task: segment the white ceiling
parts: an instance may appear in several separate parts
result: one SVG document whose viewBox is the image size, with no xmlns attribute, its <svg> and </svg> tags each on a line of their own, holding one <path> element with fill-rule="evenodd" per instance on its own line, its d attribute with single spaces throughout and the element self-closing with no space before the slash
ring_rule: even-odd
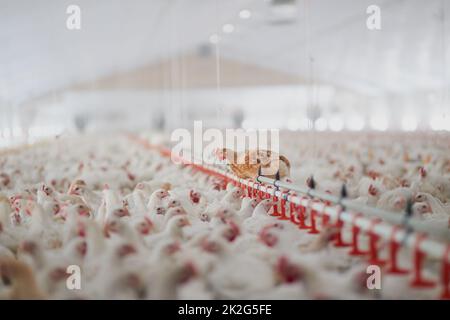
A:
<svg viewBox="0 0 450 320">
<path fill-rule="evenodd" d="M 313 1 L 299 1 L 299 18 L 295 24 L 276 27 L 266 24 L 262 15 L 252 20 L 242 33 L 239 40 L 229 37 L 229 43 L 223 44 L 222 53 L 231 57 L 245 60 L 251 62 L 268 65 L 287 72 L 295 72 L 313 81 L 323 81 L 337 84 L 366 92 L 409 92 L 413 90 L 442 88 L 445 83 L 448 87 L 449 70 L 445 71 L 444 62 L 450 60 L 450 3 L 446 0 L 390 0 L 386 1 L 362 0 L 317 0 Z M 366 7 L 375 3 L 381 7 L 382 30 L 378 31 L 369 31 L 366 26 Z M 308 56 L 313 58 L 312 64 Z"/>
<path fill-rule="evenodd" d="M 0 0 L 0 100 L 16 103 L 66 87 L 73 83 L 92 80 L 101 76 L 137 67 L 185 51 L 190 51 L 207 42 L 211 34 L 218 33 L 222 39 L 218 45 L 218 53 L 226 57 L 300 75 L 309 81 L 331 83 L 366 93 L 406 93 L 418 90 L 435 90 L 439 92 L 449 86 L 450 36 L 450 3 L 446 0 L 297 0 L 297 19 L 291 24 L 270 24 L 270 1 L 258 0 L 42 0 Z M 366 27 L 366 7 L 374 3 L 381 6 L 382 30 L 370 32 Z M 81 7 L 82 29 L 78 31 L 66 30 L 66 9 L 71 3 Z M 223 23 L 233 23 L 236 28 L 234 32 L 226 35 L 221 32 Z M 238 12 L 243 9 L 251 9 L 252 17 L 246 20 L 239 19 Z"/>
</svg>

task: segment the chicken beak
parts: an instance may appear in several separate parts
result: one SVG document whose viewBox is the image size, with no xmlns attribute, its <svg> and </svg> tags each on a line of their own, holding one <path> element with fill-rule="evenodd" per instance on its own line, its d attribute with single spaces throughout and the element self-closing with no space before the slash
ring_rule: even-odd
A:
<svg viewBox="0 0 450 320">
<path fill-rule="evenodd" d="M 190 226 L 191 224 L 189 220 L 185 220 L 185 223 L 184 221 L 183 226 Z"/>
<path fill-rule="evenodd" d="M 75 191 L 75 188 L 73 187 L 71 187 L 68 192 L 69 195 L 75 195 L 80 196 L 79 192 Z"/>
<path fill-rule="evenodd" d="M 225 160 L 226 158 L 226 152 L 225 150 L 227 149 L 222 149 L 219 148 L 215 149 L 213 153 L 214 153 L 214 154 L 217 158 L 218 159 L 221 161 Z"/>
<path fill-rule="evenodd" d="M 103 230 L 105 237 L 109 238 L 110 236 L 110 231 L 108 225 L 105 225 Z"/>
<path fill-rule="evenodd" d="M 80 216 L 84 216 L 88 217 L 90 216 L 90 212 L 87 210 L 82 210 L 79 212 Z"/>
</svg>

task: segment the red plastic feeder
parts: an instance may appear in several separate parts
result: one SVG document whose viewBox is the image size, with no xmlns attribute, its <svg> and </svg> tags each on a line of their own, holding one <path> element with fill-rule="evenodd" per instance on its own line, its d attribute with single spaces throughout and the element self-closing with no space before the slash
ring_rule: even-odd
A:
<svg viewBox="0 0 450 320">
<path fill-rule="evenodd" d="M 377 224 L 381 222 L 381 219 L 372 219 L 370 227 L 368 232 L 369 238 L 369 263 L 373 265 L 383 266 L 386 262 L 386 261 L 379 258 L 378 251 L 378 246 L 377 246 L 379 239 L 380 241 L 380 236 L 375 233 L 374 229 Z"/>
<path fill-rule="evenodd" d="M 310 226 L 305 226 L 309 229 L 308 233 L 313 234 L 317 234 L 319 233 L 319 229 L 318 231 L 316 224 L 317 211 L 312 208 L 312 206 L 315 202 L 314 200 L 310 199 L 308 203 L 308 205 L 306 209 L 309 214 Z"/>
<path fill-rule="evenodd" d="M 253 183 L 252 188 L 252 198 L 258 199 L 258 196 L 260 192 L 258 188 L 259 188 L 259 184 L 255 183 Z"/>
<path fill-rule="evenodd" d="M 255 186 L 254 185 L 253 193 L 253 197 L 258 199 L 260 200 L 262 199 L 264 194 L 260 188 L 261 188 L 261 184 L 257 183 L 255 188 Z"/>
<path fill-rule="evenodd" d="M 305 229 L 306 227 L 306 225 L 304 223 L 304 219 L 306 219 L 305 212 L 305 208 L 300 204 L 295 204 L 293 205 L 294 211 L 291 215 L 291 221 L 292 221 L 297 225 L 298 225 L 300 229 Z M 300 202 L 301 204 L 304 198 L 302 195 L 300 198 Z"/>
<path fill-rule="evenodd" d="M 248 197 L 253 198 L 253 190 L 251 186 L 250 187 L 250 183 L 247 187 L 247 193 Z"/>
<path fill-rule="evenodd" d="M 450 300 L 450 245 L 447 245 L 447 247 L 444 253 L 442 264 L 441 280 L 442 280 L 443 291 L 441 295 L 441 299 Z"/>
<path fill-rule="evenodd" d="M 278 216 L 276 217 L 280 216 L 280 213 L 278 211 L 278 203 L 279 199 L 278 198 L 274 193 L 273 197 L 273 201 L 275 202 L 273 206 L 273 214 L 271 215 L 276 216 Z"/>
<path fill-rule="evenodd" d="M 325 213 L 326 209 L 330 204 L 329 202 L 325 202 L 323 210 L 321 216 L 322 216 L 322 220 L 321 225 L 322 223 L 322 228 L 325 228 L 329 226 L 330 222 L 330 217 Z"/>
<path fill-rule="evenodd" d="M 269 192 L 269 189 L 273 187 L 271 186 L 266 186 L 266 192 L 265 192 L 261 190 L 259 190 L 259 198 L 260 200 L 265 199 L 270 199 L 271 196 Z"/>
<path fill-rule="evenodd" d="M 226 190 L 227 184 L 227 179 L 222 179 L 222 182 L 220 188 L 221 186 L 222 190 Z"/>
<path fill-rule="evenodd" d="M 410 271 L 403 269 L 398 266 L 397 257 L 399 251 L 401 246 L 396 239 L 395 235 L 400 229 L 401 231 L 401 227 L 397 226 L 394 226 L 391 234 L 389 248 L 389 261 L 388 265 L 387 272 L 393 274 L 406 274 Z"/>
<path fill-rule="evenodd" d="M 291 202 L 290 203 L 290 221 L 295 224 L 299 224 L 298 223 L 295 218 L 297 209 L 297 205 L 295 203 Z"/>
<path fill-rule="evenodd" d="M 299 229 L 309 229 L 305 222 L 306 222 L 306 207 L 300 205 L 298 206 L 297 207 L 297 211 L 298 225 Z"/>
<path fill-rule="evenodd" d="M 292 198 L 289 204 L 289 218 L 292 223 L 297 224 L 296 220 L 295 219 L 296 205 L 293 201 L 292 203 Z M 297 197 L 297 195 L 296 193 L 292 193 L 291 196 L 292 197 Z"/>
<path fill-rule="evenodd" d="M 336 226 L 338 229 L 338 231 L 336 235 L 336 239 L 335 244 L 334 242 L 335 247 L 347 247 L 351 245 L 349 244 L 348 244 L 343 241 L 342 232 L 342 228 L 344 227 L 344 223 L 341 218 L 342 210 L 342 208 L 339 208 L 338 210 Z"/>
<path fill-rule="evenodd" d="M 283 191 L 280 203 L 281 210 L 281 214 L 279 218 L 281 220 L 289 220 L 289 219 L 286 214 L 286 205 L 287 201 L 286 199 L 288 195 L 289 191 Z"/>
<path fill-rule="evenodd" d="M 265 192 L 260 189 L 259 191 L 259 195 L 258 195 L 260 200 L 264 199 L 265 195 Z"/>
<path fill-rule="evenodd" d="M 359 256 L 366 254 L 368 252 L 365 252 L 360 249 L 358 244 L 359 236 L 361 229 L 356 224 L 356 220 L 361 217 L 361 214 L 354 214 L 352 221 L 352 242 L 351 244 L 352 248 L 350 252 L 349 253 L 350 255 Z"/>
<path fill-rule="evenodd" d="M 413 279 L 411 282 L 411 286 L 418 288 L 431 288 L 437 285 L 435 282 L 431 280 L 424 279 L 422 275 L 422 267 L 424 260 L 426 257 L 425 253 L 420 249 L 420 243 L 427 237 L 422 234 L 416 234 L 416 238 L 413 261 Z"/>
<path fill-rule="evenodd" d="M 313 209 L 310 209 L 310 220 L 311 224 L 309 228 L 311 229 L 308 232 L 308 233 L 313 234 L 318 234 L 319 232 L 318 228 L 317 230 L 316 221 L 317 211 Z"/>
<path fill-rule="evenodd" d="M 273 196 L 270 193 L 269 189 L 273 188 L 272 187 L 271 185 L 267 185 L 265 191 L 266 192 L 262 192 L 261 190 L 261 199 L 269 199 Z"/>
</svg>

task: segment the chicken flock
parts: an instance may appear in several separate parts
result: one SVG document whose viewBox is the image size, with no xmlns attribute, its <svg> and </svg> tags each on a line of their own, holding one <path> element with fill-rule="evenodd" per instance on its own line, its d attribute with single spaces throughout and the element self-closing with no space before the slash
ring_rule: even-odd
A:
<svg viewBox="0 0 450 320">
<path fill-rule="evenodd" d="M 348 255 L 348 248 L 335 247 L 332 242 L 334 229 L 325 227 L 320 234 L 311 234 L 291 223 L 272 216 L 274 203 L 269 199 L 249 197 L 244 190 L 185 165 L 176 165 L 153 150 L 145 149 L 124 135 L 106 137 L 90 136 L 60 138 L 54 141 L 3 153 L 0 158 L 0 298 L 7 299 L 380 299 L 433 299 L 439 296 L 441 288 L 417 289 L 410 286 L 410 277 L 383 273 L 381 290 L 367 289 L 367 262 L 364 258 Z M 351 198 L 358 202 L 403 214 L 408 201 L 413 201 L 414 216 L 448 230 L 450 211 L 450 157 L 447 140 L 431 145 L 401 142 L 395 145 L 390 138 L 377 140 L 377 145 L 369 139 L 320 136 L 310 139 L 283 139 L 291 164 L 291 181 L 303 185 L 313 173 L 317 189 L 339 195 L 342 184 L 346 184 Z M 79 289 L 67 286 L 69 266 L 78 266 L 81 276 Z M 425 276 L 436 278 L 439 272 L 437 261 L 428 261 Z M 400 262 L 407 267 L 411 259 L 408 252 L 402 252 Z"/>
<path fill-rule="evenodd" d="M 448 134 L 435 137 L 421 136 L 417 134 L 404 135 L 400 134 L 332 134 L 326 133 L 310 135 L 303 133 L 302 139 L 295 139 L 288 133 L 281 139 L 292 163 L 291 176 L 291 181 L 298 185 L 308 185 L 308 180 L 313 175 L 316 189 L 330 194 L 339 195 L 341 188 L 345 184 L 348 191 L 348 196 L 358 203 L 401 214 L 405 212 L 409 200 L 412 204 L 413 216 L 431 224 L 447 227 L 450 213 L 450 138 Z"/>
</svg>

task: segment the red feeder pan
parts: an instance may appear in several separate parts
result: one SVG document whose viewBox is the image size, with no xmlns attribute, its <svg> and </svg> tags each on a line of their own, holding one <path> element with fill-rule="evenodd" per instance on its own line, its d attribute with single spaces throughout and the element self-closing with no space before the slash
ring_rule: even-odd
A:
<svg viewBox="0 0 450 320">
<path fill-rule="evenodd" d="M 281 210 L 281 214 L 279 218 L 281 220 L 289 220 L 289 219 L 286 214 L 286 204 L 287 200 L 286 199 L 288 195 L 289 191 L 285 191 L 282 193 L 282 197 L 280 202 Z"/>
<path fill-rule="evenodd" d="M 348 244 L 343 241 L 342 234 L 342 229 L 344 225 L 344 223 L 341 219 L 340 217 L 342 212 L 342 208 L 340 209 L 339 210 L 336 225 L 336 226 L 338 229 L 338 231 L 336 235 L 336 242 L 334 243 L 335 247 L 347 247 L 351 245 L 349 244 Z"/>
<path fill-rule="evenodd" d="M 272 195 L 271 196 L 270 191 L 272 187 L 273 186 L 265 186 L 265 190 L 260 190 L 260 198 L 261 200 L 266 199 L 271 199 Z"/>
<path fill-rule="evenodd" d="M 296 221 L 296 217 L 297 205 L 295 203 L 291 202 L 290 205 L 290 221 L 294 224 L 298 224 L 297 219 Z"/>
<path fill-rule="evenodd" d="M 311 223 L 310 230 L 309 229 L 308 233 L 313 234 L 318 234 L 319 232 L 319 231 L 316 226 L 316 221 L 317 211 L 313 210 L 315 209 L 310 209 L 310 219 Z"/>
<path fill-rule="evenodd" d="M 228 183 L 226 179 L 223 179 L 222 182 L 222 186 L 221 184 L 222 190 L 226 190 L 227 184 Z"/>
<path fill-rule="evenodd" d="M 398 226 L 394 226 L 391 234 L 389 248 L 389 260 L 388 265 L 387 272 L 393 274 L 406 274 L 410 271 L 403 269 L 398 266 L 397 257 L 400 248 L 400 244 L 397 241 L 395 236 L 397 232 L 402 228 Z"/>
<path fill-rule="evenodd" d="M 296 205 L 295 203 L 291 201 L 289 205 L 289 218 L 292 223 L 297 224 L 297 221 L 295 219 Z M 298 195 L 294 193 L 290 196 L 295 197 Z"/>
<path fill-rule="evenodd" d="M 251 186 L 249 184 L 247 187 L 247 193 L 248 197 L 253 198 L 253 191 Z"/>
<path fill-rule="evenodd" d="M 359 249 L 358 240 L 359 240 L 359 236 L 361 229 L 356 224 L 356 220 L 361 217 L 361 214 L 354 214 L 352 221 L 352 244 L 351 242 L 352 250 L 348 253 L 351 255 L 359 256 L 363 255 L 367 253 Z"/>
<path fill-rule="evenodd" d="M 262 191 L 261 194 L 261 199 L 269 199 L 273 196 L 270 193 L 269 189 L 272 189 L 272 187 L 273 186 L 270 185 L 266 186 L 266 189 L 264 193 Z"/>
<path fill-rule="evenodd" d="M 280 213 L 278 211 L 278 203 L 279 199 L 278 198 L 274 193 L 273 197 L 273 201 L 276 203 L 273 205 L 273 212 L 272 216 L 278 216 L 276 217 L 280 216 Z"/>
<path fill-rule="evenodd" d="M 378 249 L 377 245 L 380 238 L 373 230 L 376 225 L 382 221 L 379 219 L 372 219 L 370 228 L 368 232 L 369 238 L 369 263 L 375 265 L 382 266 L 387 262 L 385 261 L 380 259 L 378 255 Z"/>
<path fill-rule="evenodd" d="M 325 204 L 322 213 L 322 228 L 325 228 L 329 226 L 330 218 L 326 213 L 326 209 L 330 204 L 329 202 L 325 202 Z"/>
<path fill-rule="evenodd" d="M 443 259 L 442 262 L 442 281 L 443 291 L 441 295 L 441 299 L 443 299 L 450 300 L 450 245 L 447 245 L 447 247 L 444 253 Z"/>
<path fill-rule="evenodd" d="M 304 225 L 304 220 L 306 219 L 305 212 L 305 206 L 304 208 L 302 204 L 297 205 L 299 204 L 294 204 L 294 209 L 295 211 L 290 215 L 292 216 L 291 219 L 295 224 L 299 226 L 300 229 L 305 229 L 306 227 L 305 223 Z M 302 196 L 300 199 L 300 203 L 303 201 L 304 197 Z"/>
<path fill-rule="evenodd" d="M 259 189 L 260 185 L 256 183 L 254 183 L 253 186 L 253 196 L 254 198 L 258 198 L 258 191 L 260 196 L 261 192 Z"/>
<path fill-rule="evenodd" d="M 411 286 L 419 288 L 430 288 L 436 286 L 435 282 L 430 280 L 424 279 L 422 275 L 422 266 L 423 262 L 426 257 L 425 253 L 420 250 L 420 243 L 427 237 L 422 234 L 417 234 L 416 238 L 413 262 L 414 267 L 413 272 L 413 279 L 411 283 Z"/>
<path fill-rule="evenodd" d="M 306 208 L 303 206 L 301 205 L 297 207 L 297 213 L 298 223 L 299 229 L 309 229 L 309 226 L 306 225 Z"/>
</svg>

